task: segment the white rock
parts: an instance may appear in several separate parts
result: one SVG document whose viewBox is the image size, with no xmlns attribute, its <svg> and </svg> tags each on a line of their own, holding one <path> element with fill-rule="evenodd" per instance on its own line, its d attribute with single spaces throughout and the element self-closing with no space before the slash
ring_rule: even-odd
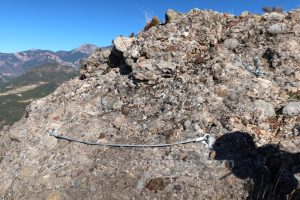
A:
<svg viewBox="0 0 300 200">
<path fill-rule="evenodd" d="M 255 108 L 258 110 L 260 110 L 264 112 L 265 116 L 270 118 L 271 117 L 277 116 L 276 115 L 276 114 L 272 104 L 268 102 L 262 100 L 258 100 L 254 102 Z"/>
<path fill-rule="evenodd" d="M 229 38 L 231 39 L 227 39 L 224 41 L 224 45 L 227 49 L 231 50 L 235 49 L 239 44 L 239 41 L 238 40 L 234 38 Z"/>
<path fill-rule="evenodd" d="M 269 33 L 274 34 L 278 34 L 283 33 L 286 29 L 287 27 L 285 23 L 278 23 L 271 25 L 267 30 Z"/>
<path fill-rule="evenodd" d="M 300 102 L 289 102 L 291 103 L 287 103 L 284 107 L 283 110 L 283 114 L 286 116 L 296 116 L 300 115 Z"/>
<path fill-rule="evenodd" d="M 134 40 L 134 38 L 125 37 L 121 36 L 117 37 L 113 42 L 113 43 L 115 46 L 115 48 L 121 52 L 123 52 L 127 50 L 132 44 Z"/>
</svg>

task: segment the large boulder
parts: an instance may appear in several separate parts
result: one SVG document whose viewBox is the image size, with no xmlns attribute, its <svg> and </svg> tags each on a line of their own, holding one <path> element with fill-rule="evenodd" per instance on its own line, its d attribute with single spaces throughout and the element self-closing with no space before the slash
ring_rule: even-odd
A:
<svg viewBox="0 0 300 200">
<path fill-rule="evenodd" d="M 129 48 L 132 44 L 134 40 L 134 38 L 120 36 L 115 39 L 113 41 L 114 46 L 118 51 L 123 52 L 129 49 Z"/>
<path fill-rule="evenodd" d="M 167 23 L 172 23 L 177 21 L 182 15 L 171 9 L 168 9 L 165 15 L 166 24 Z"/>
</svg>

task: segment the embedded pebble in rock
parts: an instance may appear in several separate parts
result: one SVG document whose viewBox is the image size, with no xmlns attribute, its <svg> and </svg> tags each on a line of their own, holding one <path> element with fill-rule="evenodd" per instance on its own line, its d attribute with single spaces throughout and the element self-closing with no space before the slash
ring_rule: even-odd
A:
<svg viewBox="0 0 300 200">
<path fill-rule="evenodd" d="M 228 49 L 231 50 L 235 49 L 239 44 L 238 40 L 234 38 L 230 39 L 227 39 L 225 40 L 223 45 Z"/>
<path fill-rule="evenodd" d="M 48 196 L 47 200 L 60 200 L 61 198 L 59 194 L 60 193 L 52 193 Z"/>
<path fill-rule="evenodd" d="M 126 123 L 127 121 L 125 117 L 126 116 L 118 116 L 113 122 L 112 124 L 117 127 L 120 127 Z"/>
<path fill-rule="evenodd" d="M 258 100 L 254 102 L 255 107 L 256 111 L 254 112 L 256 112 L 262 111 L 263 112 L 259 114 L 266 116 L 266 118 L 268 118 L 275 117 L 276 115 L 275 111 L 272 104 L 268 102 L 266 102 L 262 100 Z"/>
<path fill-rule="evenodd" d="M 290 102 L 286 104 L 283 109 L 283 114 L 287 116 L 296 116 L 300 115 L 300 102 Z"/>
<path fill-rule="evenodd" d="M 23 118 L 12 126 L 0 131 L 0 199 L 184 199 L 250 199 L 264 199 L 258 195 L 263 174 L 267 183 L 262 186 L 269 199 L 278 200 L 298 191 L 295 187 L 300 160 L 296 153 L 300 151 L 299 122 L 299 91 L 300 19 L 299 10 L 280 13 L 267 13 L 263 15 L 244 13 L 240 16 L 205 10 L 194 9 L 184 14 L 169 10 L 166 15 L 167 23 L 142 31 L 134 37 L 117 37 L 111 50 L 96 50 L 89 59 L 81 62 L 80 76 L 63 84 L 52 94 L 29 105 Z M 194 139 L 208 132 L 212 137 L 207 145 L 199 142 L 162 148 L 106 148 L 65 141 L 48 135 L 53 128 L 59 135 L 84 141 L 121 144 L 164 144 Z M 278 191 L 270 192 L 270 188 L 275 188 L 274 183 L 278 183 Z M 274 180 L 280 172 L 281 180 Z M 262 171 L 258 173 L 251 173 L 258 168 Z"/>
<path fill-rule="evenodd" d="M 286 24 L 282 23 L 276 23 L 278 24 L 274 24 L 269 27 L 267 31 L 272 34 L 278 34 L 282 33 L 287 29 Z"/>
</svg>

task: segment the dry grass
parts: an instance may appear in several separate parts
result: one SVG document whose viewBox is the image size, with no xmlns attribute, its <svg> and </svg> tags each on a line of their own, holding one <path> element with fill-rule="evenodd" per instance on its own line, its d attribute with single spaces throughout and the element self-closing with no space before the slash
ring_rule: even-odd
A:
<svg viewBox="0 0 300 200">
<path fill-rule="evenodd" d="M 156 26 L 160 24 L 160 21 L 157 16 L 154 16 L 150 22 L 148 22 L 144 28 L 144 31 L 146 31 L 150 29 L 152 27 Z"/>
<path fill-rule="evenodd" d="M 283 8 L 279 7 L 271 7 L 265 6 L 267 7 L 263 7 L 262 10 L 266 13 L 276 12 L 279 13 L 283 13 Z"/>
</svg>

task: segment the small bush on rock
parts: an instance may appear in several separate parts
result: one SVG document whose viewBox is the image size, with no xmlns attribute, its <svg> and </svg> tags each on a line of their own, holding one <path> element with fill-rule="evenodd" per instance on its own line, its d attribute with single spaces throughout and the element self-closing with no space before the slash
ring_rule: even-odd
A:
<svg viewBox="0 0 300 200">
<path fill-rule="evenodd" d="M 262 8 L 263 12 L 268 13 L 274 12 L 281 13 L 283 12 L 283 8 L 279 7 L 264 7 Z"/>
<path fill-rule="evenodd" d="M 146 31 L 150 29 L 151 27 L 156 26 L 160 24 L 160 21 L 157 16 L 154 16 L 150 22 L 148 22 L 144 28 L 144 31 Z"/>
</svg>

